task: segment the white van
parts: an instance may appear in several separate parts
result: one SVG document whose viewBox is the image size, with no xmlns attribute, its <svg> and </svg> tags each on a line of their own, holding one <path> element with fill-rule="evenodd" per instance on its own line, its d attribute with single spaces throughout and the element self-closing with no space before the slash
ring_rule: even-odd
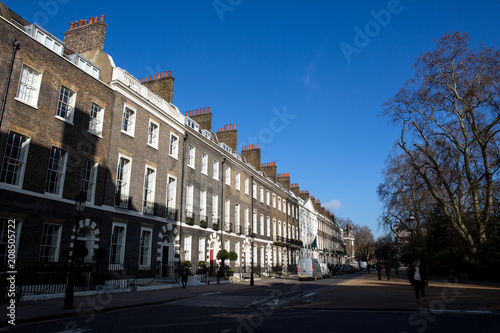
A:
<svg viewBox="0 0 500 333">
<path fill-rule="evenodd" d="M 329 278 L 330 276 L 330 270 L 328 269 L 328 265 L 325 263 L 320 263 L 320 266 L 322 270 L 322 277 L 325 278 Z"/>
<path fill-rule="evenodd" d="M 322 279 L 323 273 L 322 275 L 322 270 L 319 263 L 317 259 L 313 258 L 300 258 L 299 260 L 299 264 L 297 268 L 298 272 L 298 278 L 299 280 L 312 279 L 316 280 L 317 278 Z"/>
</svg>

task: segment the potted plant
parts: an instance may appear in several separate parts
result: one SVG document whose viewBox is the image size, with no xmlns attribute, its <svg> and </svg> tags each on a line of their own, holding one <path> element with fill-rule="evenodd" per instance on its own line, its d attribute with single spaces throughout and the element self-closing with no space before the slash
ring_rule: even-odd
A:
<svg viewBox="0 0 500 333">
<path fill-rule="evenodd" d="M 194 218 L 189 216 L 187 217 L 186 218 L 186 222 L 191 225 L 194 224 Z"/>
<path fill-rule="evenodd" d="M 200 226 L 203 228 L 207 228 L 207 222 L 203 220 L 200 221 Z"/>
<path fill-rule="evenodd" d="M 217 223 L 213 223 L 212 226 L 213 229 L 217 231 L 218 229 L 219 231 L 219 227 Z"/>
</svg>

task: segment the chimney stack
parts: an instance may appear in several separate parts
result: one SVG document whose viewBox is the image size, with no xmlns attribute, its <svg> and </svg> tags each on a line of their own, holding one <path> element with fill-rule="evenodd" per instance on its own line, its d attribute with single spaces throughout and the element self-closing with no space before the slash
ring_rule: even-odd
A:
<svg viewBox="0 0 500 333">
<path fill-rule="evenodd" d="M 277 182 L 277 167 L 275 162 L 271 162 L 269 163 L 265 163 L 261 164 L 261 170 L 265 173 L 267 177 L 271 178 L 274 182 Z"/>
<path fill-rule="evenodd" d="M 71 22 L 69 30 L 65 32 L 64 43 L 66 48 L 76 53 L 84 53 L 84 52 L 98 49 L 102 51 L 104 47 L 105 37 L 107 25 L 104 21 L 104 15 L 101 15 L 101 19 L 99 20 L 95 17 L 88 20 L 81 19 L 80 21 Z"/>
<path fill-rule="evenodd" d="M 278 174 L 277 176 L 277 180 L 286 190 L 290 191 L 291 188 L 290 183 L 290 177 L 289 173 L 285 173 L 281 174 Z"/>
<path fill-rule="evenodd" d="M 303 190 L 299 191 L 299 194 L 300 198 L 304 200 L 305 202 L 308 198 L 309 200 L 309 191 L 307 190 Z"/>
<path fill-rule="evenodd" d="M 158 73 L 148 77 L 141 79 L 141 83 L 151 91 L 161 97 L 168 102 L 172 104 L 173 97 L 174 79 L 171 71 L 163 71 L 165 72 Z"/>
<path fill-rule="evenodd" d="M 294 194 L 295 196 L 300 197 L 300 188 L 298 183 L 295 183 L 291 184 L 291 190 Z"/>
<path fill-rule="evenodd" d="M 236 124 L 228 124 L 230 125 L 226 125 L 223 127 L 218 129 L 217 134 L 216 132 L 219 143 L 224 143 L 227 145 L 235 152 L 237 151 L 237 131 L 235 125 Z"/>
<path fill-rule="evenodd" d="M 200 125 L 200 129 L 204 129 L 210 131 L 212 131 L 212 114 L 210 110 L 210 107 L 204 107 L 206 108 L 195 109 L 197 110 L 186 111 L 185 115 L 190 118 Z"/>
<path fill-rule="evenodd" d="M 259 144 L 257 143 L 258 144 L 247 145 L 243 145 L 242 148 L 241 153 L 242 157 L 258 171 L 260 171 L 261 161 L 261 149 L 259 148 Z"/>
</svg>

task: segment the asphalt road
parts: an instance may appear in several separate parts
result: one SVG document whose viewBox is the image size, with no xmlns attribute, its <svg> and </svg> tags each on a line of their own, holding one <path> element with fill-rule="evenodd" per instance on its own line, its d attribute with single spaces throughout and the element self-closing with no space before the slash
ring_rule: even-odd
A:
<svg viewBox="0 0 500 333">
<path fill-rule="evenodd" d="M 309 333 L 332 332 L 499 332 L 500 314 L 474 314 L 446 313 L 436 314 L 404 311 L 374 311 L 309 309 L 304 307 L 294 308 L 294 304 L 312 304 L 330 291 L 336 285 L 356 276 L 347 276 L 315 281 L 292 282 L 266 287 L 236 291 L 203 293 L 197 296 L 157 305 L 137 307 L 84 316 L 54 320 L 5 328 L 4 332 L 184 332 L 304 332 Z"/>
</svg>

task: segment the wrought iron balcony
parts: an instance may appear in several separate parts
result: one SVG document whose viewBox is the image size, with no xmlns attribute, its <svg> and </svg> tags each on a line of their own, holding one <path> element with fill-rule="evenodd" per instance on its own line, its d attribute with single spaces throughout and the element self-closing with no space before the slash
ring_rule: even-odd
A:
<svg viewBox="0 0 500 333">
<path fill-rule="evenodd" d="M 128 209 L 130 198 L 128 195 L 126 195 L 119 193 L 115 193 L 115 200 L 114 205 L 117 207 L 125 209 Z"/>
<path fill-rule="evenodd" d="M 155 211 L 155 203 L 150 201 L 143 201 L 143 213 L 145 214 L 154 215 Z"/>
</svg>

